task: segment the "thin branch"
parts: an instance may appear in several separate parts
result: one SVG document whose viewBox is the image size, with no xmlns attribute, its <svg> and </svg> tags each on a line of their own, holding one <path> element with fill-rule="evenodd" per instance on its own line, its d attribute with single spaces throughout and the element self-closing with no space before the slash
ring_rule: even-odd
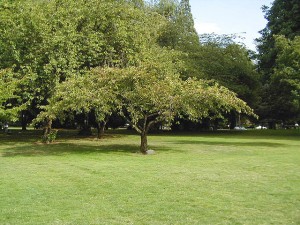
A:
<svg viewBox="0 0 300 225">
<path fill-rule="evenodd" d="M 145 130 L 147 134 L 149 130 L 152 125 L 158 122 L 159 121 L 152 120 L 154 121 L 150 121 L 147 125 L 146 129 Z"/>
<path fill-rule="evenodd" d="M 130 120 L 126 117 L 124 116 L 125 119 L 127 123 L 129 123 L 138 133 L 142 133 L 143 128 L 138 126 L 139 125 L 132 123 L 134 122 L 130 122 L 132 121 Z"/>
<path fill-rule="evenodd" d="M 148 117 L 158 116 L 160 114 L 157 112 L 152 114 L 151 114 L 146 117 L 150 118 Z"/>
</svg>

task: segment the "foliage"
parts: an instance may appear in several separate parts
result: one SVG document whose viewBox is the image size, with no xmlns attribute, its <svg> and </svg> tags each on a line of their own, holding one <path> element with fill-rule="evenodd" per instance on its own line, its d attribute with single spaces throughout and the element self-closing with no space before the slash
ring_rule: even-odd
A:
<svg viewBox="0 0 300 225">
<path fill-rule="evenodd" d="M 299 78 L 300 66 L 299 64 L 300 60 L 300 36 L 298 36 L 293 40 L 288 39 L 281 35 L 275 37 L 275 46 L 278 53 L 276 59 L 276 65 L 273 73 L 270 79 L 269 86 L 266 93 L 269 97 L 267 99 L 268 105 L 268 111 L 272 116 L 273 119 L 280 120 L 287 122 L 292 122 L 297 121 L 300 117 L 300 76 Z"/>
<path fill-rule="evenodd" d="M 45 118 L 52 119 L 61 117 L 67 112 L 77 111 L 78 113 L 96 111 L 98 122 L 104 122 L 109 115 L 114 111 L 118 111 L 131 125 L 141 136 L 141 152 L 146 152 L 147 148 L 147 134 L 152 125 L 159 123 L 171 124 L 175 117 L 185 116 L 192 120 L 197 121 L 204 117 L 221 117 L 223 113 L 232 110 L 249 114 L 253 114 L 251 109 L 231 91 L 214 83 L 201 80 L 192 79 L 182 80 L 179 73 L 181 61 L 178 58 L 178 51 L 163 48 L 154 43 L 148 43 L 148 50 L 139 54 L 139 62 L 136 66 L 118 67 L 100 67 L 89 72 L 82 76 L 71 78 L 59 85 L 53 97 L 49 101 L 49 105 L 45 107 L 45 111 L 40 114 L 41 119 Z"/>
<path fill-rule="evenodd" d="M 259 75 L 255 70 L 255 66 L 250 57 L 248 50 L 243 46 L 234 42 L 238 37 L 231 35 L 223 35 L 208 34 L 200 36 L 201 46 L 198 51 L 197 56 L 197 68 L 199 75 L 203 78 L 216 80 L 218 82 L 222 85 L 237 93 L 238 97 L 242 99 L 254 108 L 257 104 L 258 98 L 257 94 L 259 86 Z"/>
<path fill-rule="evenodd" d="M 138 67 L 130 67 L 122 69 L 107 69 L 105 72 L 109 74 L 110 80 L 117 80 L 114 84 L 114 92 L 118 101 L 120 112 L 141 136 L 141 152 L 147 151 L 147 142 L 146 137 L 149 130 L 154 124 L 161 123 L 170 124 L 176 116 L 186 116 L 190 119 L 196 121 L 204 117 L 222 117 L 222 113 L 234 110 L 248 114 L 253 115 L 252 110 L 241 100 L 237 98 L 235 94 L 227 89 L 216 84 L 201 80 L 192 79 L 182 80 L 174 68 L 171 58 L 171 52 L 160 50 L 160 53 L 156 52 L 156 58 L 145 62 Z"/>
<path fill-rule="evenodd" d="M 34 121 L 34 123 L 42 122 L 48 119 L 54 120 L 55 119 L 59 119 L 63 121 L 75 112 L 77 114 L 84 114 L 93 112 L 97 123 L 106 123 L 109 117 L 115 109 L 117 104 L 116 94 L 114 91 L 114 80 L 107 79 L 106 74 L 104 73 L 100 75 L 93 73 L 91 73 L 84 76 L 70 78 L 58 85 L 55 93 L 49 100 L 49 104 L 42 108 L 46 111 L 41 112 Z"/>
<path fill-rule="evenodd" d="M 263 10 L 265 13 L 265 17 L 268 21 L 267 26 L 265 29 L 266 31 L 267 29 L 270 34 L 271 35 L 278 34 L 283 35 L 288 38 L 292 38 L 296 36 L 300 35 L 300 27 L 299 23 L 300 19 L 299 11 L 300 7 L 299 5 L 300 1 L 298 0 L 285 1 L 283 0 L 275 0 L 272 4 L 271 8 L 265 6 L 264 5 Z"/>
<path fill-rule="evenodd" d="M 113 111 L 117 111 L 129 119 L 139 132 L 145 133 L 152 124 L 163 121 L 169 123 L 177 115 L 184 111 L 191 119 L 196 120 L 205 116 L 220 116 L 220 111 L 227 111 L 231 108 L 239 111 L 245 109 L 247 113 L 251 111 L 228 90 L 212 83 L 188 78 L 195 77 L 197 65 L 196 56 L 199 50 L 199 39 L 194 27 L 189 0 L 161 0 L 152 5 L 141 0 L 127 1 L 81 0 L 75 1 L 69 0 L 39 1 L 35 0 L 25 1 L 13 1 L 5 0 L 0 4 L 1 10 L 0 46 L 3 50 L 0 54 L 0 69 L 10 69 L 20 81 L 16 89 L 16 94 L 19 98 L 12 107 L 24 105 L 35 114 L 40 113 L 37 122 L 45 119 L 49 131 L 52 120 L 56 118 L 64 119 L 75 112 L 76 114 L 95 112 L 97 123 L 105 122 Z M 191 97 L 187 87 L 196 95 Z M 178 77 L 184 77 L 185 82 Z M 202 98 L 207 94 L 207 99 Z"/>
<path fill-rule="evenodd" d="M 18 100 L 18 96 L 15 95 L 16 89 L 19 82 L 18 81 L 13 75 L 12 71 L 7 69 L 8 70 L 0 70 L 0 122 L 6 121 L 6 122 L 10 121 L 14 121 L 17 120 L 18 115 L 19 111 L 25 106 L 16 107 L 13 107 L 13 103 Z"/>
<path fill-rule="evenodd" d="M 300 6 L 300 1 L 298 0 L 287 1 L 279 0 L 275 0 L 270 8 L 264 6 L 265 17 L 268 21 L 266 28 L 261 31 L 261 38 L 258 39 L 258 47 L 259 71 L 261 72 L 263 85 L 262 100 L 258 113 L 265 119 L 271 122 L 278 121 L 284 122 L 287 120 L 293 120 L 297 118 L 297 114 L 299 114 L 299 109 L 297 97 L 298 88 L 297 85 L 297 77 L 295 80 L 295 75 L 299 73 L 299 68 L 294 61 L 298 59 L 297 53 L 298 49 L 297 45 L 300 33 L 300 28 L 299 24 L 300 18 L 299 14 Z"/>
<path fill-rule="evenodd" d="M 67 79 L 73 77 L 83 76 L 92 68 L 100 66 L 123 67 L 139 63 L 139 54 L 145 50 L 145 43 L 151 43 L 157 34 L 162 18 L 144 8 L 139 8 L 131 2 L 123 1 L 98 1 L 94 0 L 62 1 L 13 1 L 3 0 L 0 5 L 3 10 L 0 11 L 1 24 L 0 29 L 0 69 L 10 68 L 22 81 L 17 89 L 20 100 L 15 105 L 27 103 L 28 109 L 38 114 L 40 105 L 45 105 L 54 92 L 57 85 Z"/>
<path fill-rule="evenodd" d="M 199 41 L 198 36 L 194 27 L 194 22 L 193 17 L 191 13 L 191 8 L 188 0 L 182 0 L 179 2 L 175 0 L 163 0 L 158 2 L 154 5 L 154 9 L 160 14 L 166 18 L 168 22 L 165 25 L 165 27 L 162 27 L 162 32 L 159 38 L 159 42 L 161 46 L 169 47 L 173 49 L 180 50 L 184 52 L 188 52 L 198 45 Z"/>
<path fill-rule="evenodd" d="M 51 143 L 55 141 L 57 136 L 57 130 L 51 130 L 49 133 L 45 134 L 42 136 L 41 140 L 43 143 L 47 143 L 47 144 Z"/>
<path fill-rule="evenodd" d="M 268 22 L 265 28 L 260 32 L 262 36 L 256 40 L 258 44 L 257 46 L 259 54 L 258 56 L 259 62 L 259 67 L 264 76 L 264 80 L 267 81 L 272 73 L 272 69 L 275 65 L 275 60 L 277 53 L 275 47 L 275 42 L 274 35 L 283 35 L 287 38 L 292 39 L 296 36 L 300 35 L 300 18 L 299 14 L 300 8 L 300 1 L 298 0 L 284 1 L 286 0 L 275 0 L 270 8 L 266 6 L 262 7 Z"/>
<path fill-rule="evenodd" d="M 255 65 L 251 58 L 252 53 L 247 50 L 244 45 L 239 43 L 240 37 L 236 35 L 227 35 L 205 34 L 200 36 L 200 46 L 194 50 L 193 55 L 190 60 L 190 76 L 208 80 L 213 80 L 226 87 L 230 90 L 235 92 L 238 97 L 242 99 L 253 108 L 256 109 L 259 101 L 259 90 L 260 84 L 259 79 L 259 75 L 256 70 Z M 230 127 L 232 128 L 236 126 L 237 114 L 233 111 L 228 114 L 230 121 Z"/>
<path fill-rule="evenodd" d="M 161 33 L 158 39 L 158 42 L 161 46 L 178 51 L 180 53 L 178 57 L 180 58 L 184 65 L 179 71 L 181 76 L 185 79 L 197 73 L 194 68 L 197 63 L 193 60 L 194 58 L 194 52 L 198 49 L 199 45 L 199 38 L 197 33 L 194 27 L 194 22 L 193 17 L 191 12 L 191 8 L 188 0 L 183 0 L 179 1 L 173 0 L 162 0 L 157 2 L 154 6 L 154 10 L 167 19 L 167 23 L 161 28 Z"/>
</svg>

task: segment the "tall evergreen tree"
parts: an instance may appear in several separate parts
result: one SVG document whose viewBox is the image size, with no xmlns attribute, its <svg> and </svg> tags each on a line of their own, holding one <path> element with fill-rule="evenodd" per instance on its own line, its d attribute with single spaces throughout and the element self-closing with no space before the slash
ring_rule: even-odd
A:
<svg viewBox="0 0 300 225">
<path fill-rule="evenodd" d="M 283 109 L 283 107 L 292 103 L 287 101 L 283 104 L 278 103 L 284 99 L 292 99 L 286 95 L 292 92 L 288 87 L 278 89 L 278 82 L 274 82 L 274 74 L 277 73 L 276 80 L 279 81 L 278 74 L 275 69 L 278 68 L 278 59 L 282 54 L 282 48 L 279 48 L 276 42 L 276 35 L 282 35 L 282 38 L 286 38 L 292 41 L 298 36 L 300 35 L 300 0 L 275 0 L 270 8 L 265 6 L 263 8 L 266 18 L 268 22 L 265 28 L 261 32 L 261 38 L 257 39 L 258 47 L 258 66 L 259 70 L 262 75 L 262 82 L 264 86 L 261 99 L 262 99 L 261 106 L 258 113 L 265 119 L 269 121 L 271 126 L 273 126 L 275 121 L 283 120 L 290 114 L 286 111 L 294 107 L 287 107 L 287 109 Z M 279 67 L 282 68 L 282 63 Z M 285 113 L 278 113 L 276 112 L 284 112 Z"/>
<path fill-rule="evenodd" d="M 261 37 L 257 39 L 257 46 L 259 54 L 258 56 L 259 62 L 259 69 L 263 74 L 266 81 L 269 77 L 275 64 L 275 59 L 277 54 L 275 48 L 275 42 L 274 35 L 283 35 L 287 38 L 292 39 L 296 36 L 300 35 L 300 0 L 288 0 L 290 1 L 282 0 L 275 0 L 270 8 L 266 6 L 263 6 L 263 11 L 268 22 L 265 28 L 261 32 Z"/>
</svg>

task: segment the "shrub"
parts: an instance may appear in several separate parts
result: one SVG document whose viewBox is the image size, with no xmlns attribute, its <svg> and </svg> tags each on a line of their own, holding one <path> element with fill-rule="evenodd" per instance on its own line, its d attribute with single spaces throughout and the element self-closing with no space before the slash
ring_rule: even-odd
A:
<svg viewBox="0 0 300 225">
<path fill-rule="evenodd" d="M 45 143 L 52 143 L 54 140 L 55 142 L 55 140 L 57 136 L 57 130 L 51 130 L 50 133 L 46 134 L 42 136 L 42 142 Z"/>
</svg>

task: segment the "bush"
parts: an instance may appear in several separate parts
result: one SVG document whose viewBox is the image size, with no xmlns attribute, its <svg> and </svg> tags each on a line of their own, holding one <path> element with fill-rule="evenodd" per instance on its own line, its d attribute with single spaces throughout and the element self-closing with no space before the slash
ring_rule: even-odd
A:
<svg viewBox="0 0 300 225">
<path fill-rule="evenodd" d="M 52 143 L 54 140 L 55 142 L 55 140 L 57 136 L 57 130 L 51 130 L 50 133 L 46 134 L 42 136 L 42 142 L 45 143 Z"/>
</svg>

